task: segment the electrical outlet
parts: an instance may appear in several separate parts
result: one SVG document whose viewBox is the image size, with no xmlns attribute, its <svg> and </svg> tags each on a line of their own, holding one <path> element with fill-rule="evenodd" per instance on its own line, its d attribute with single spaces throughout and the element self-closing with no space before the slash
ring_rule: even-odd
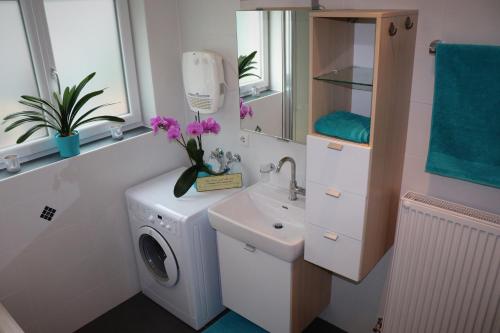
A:
<svg viewBox="0 0 500 333">
<path fill-rule="evenodd" d="M 245 131 L 241 131 L 239 136 L 239 140 L 242 146 L 248 147 L 249 145 L 249 133 Z"/>
</svg>

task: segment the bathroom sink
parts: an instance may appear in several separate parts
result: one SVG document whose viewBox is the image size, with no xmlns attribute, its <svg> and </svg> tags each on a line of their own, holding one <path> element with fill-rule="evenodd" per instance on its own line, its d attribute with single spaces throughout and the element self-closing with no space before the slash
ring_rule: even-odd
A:
<svg viewBox="0 0 500 333">
<path fill-rule="evenodd" d="M 242 242 L 246 243 L 250 250 L 255 248 L 288 262 L 292 262 L 303 254 L 305 226 L 305 199 L 300 195 L 296 201 L 289 201 L 287 190 L 263 183 L 258 183 L 209 208 L 208 212 L 210 223 L 217 231 Z"/>
</svg>

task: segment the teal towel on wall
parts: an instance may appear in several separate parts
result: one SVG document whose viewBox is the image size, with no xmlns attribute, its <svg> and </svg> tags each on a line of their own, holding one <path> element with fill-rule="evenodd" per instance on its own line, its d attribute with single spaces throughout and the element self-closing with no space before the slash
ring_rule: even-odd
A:
<svg viewBox="0 0 500 333">
<path fill-rule="evenodd" d="M 361 143 L 368 143 L 370 134 L 370 118 L 365 116 L 360 115 L 345 111 L 335 111 L 319 118 L 314 125 L 315 131 L 321 134 L 346 140 Z"/>
<path fill-rule="evenodd" d="M 426 167 L 427 172 L 500 188 L 500 46 L 467 45 L 449 44 L 438 44 L 436 51 L 436 65 L 434 98 L 430 141 Z"/>
</svg>

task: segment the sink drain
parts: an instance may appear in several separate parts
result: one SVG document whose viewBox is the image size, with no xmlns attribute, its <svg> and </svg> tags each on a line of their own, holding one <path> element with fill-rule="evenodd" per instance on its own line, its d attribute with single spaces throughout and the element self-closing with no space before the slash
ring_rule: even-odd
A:
<svg viewBox="0 0 500 333">
<path fill-rule="evenodd" d="M 273 225 L 275 229 L 281 229 L 283 228 L 283 224 L 281 223 L 276 223 Z"/>
</svg>

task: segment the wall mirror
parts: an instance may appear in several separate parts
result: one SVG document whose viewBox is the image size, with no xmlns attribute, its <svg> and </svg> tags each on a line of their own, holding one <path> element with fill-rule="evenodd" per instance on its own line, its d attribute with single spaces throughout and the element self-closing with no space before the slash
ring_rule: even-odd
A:
<svg viewBox="0 0 500 333">
<path fill-rule="evenodd" d="M 246 130 L 260 133 L 305 144 L 308 125 L 309 58 L 309 11 L 305 9 L 294 10 L 272 10 L 236 11 L 237 27 L 240 103 L 240 128 Z"/>
</svg>

